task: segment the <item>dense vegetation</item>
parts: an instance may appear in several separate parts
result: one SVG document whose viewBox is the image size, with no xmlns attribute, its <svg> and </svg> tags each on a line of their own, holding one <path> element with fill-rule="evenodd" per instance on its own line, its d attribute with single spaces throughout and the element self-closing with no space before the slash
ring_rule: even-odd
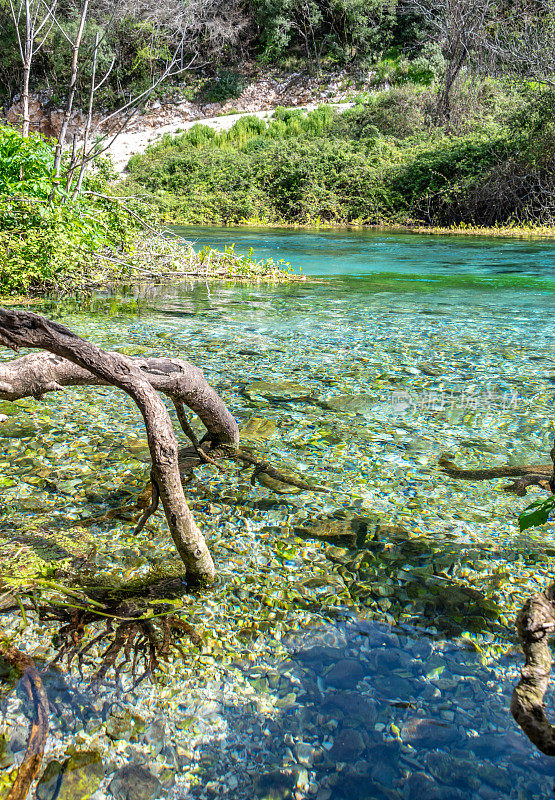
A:
<svg viewBox="0 0 555 800">
<path fill-rule="evenodd" d="M 205 0 L 184 4 L 176 0 L 154 5 L 144 2 L 90 0 L 87 23 L 81 47 L 85 60 L 77 84 L 77 105 L 86 105 L 92 66 L 92 54 L 96 33 L 101 34 L 97 55 L 97 71 L 102 74 L 114 63 L 99 95 L 105 107 L 115 107 L 152 84 L 164 71 L 173 53 L 177 54 L 176 79 L 159 87 L 159 93 L 167 96 L 178 91 L 193 99 L 209 102 L 224 100 L 238 95 L 245 86 L 244 71 L 268 64 L 288 68 L 331 68 L 356 65 L 357 69 L 374 69 L 378 81 L 415 70 L 433 75 L 442 64 L 441 48 L 427 37 L 428 26 L 422 14 L 398 4 L 377 0 L 250 0 L 244 4 L 239 1 Z M 73 1 L 56 6 L 56 24 L 45 26 L 40 37 L 40 49 L 34 59 L 32 89 L 44 92 L 53 106 L 62 104 L 70 78 L 72 42 L 79 24 L 81 5 Z M 20 90 L 22 71 L 16 30 L 8 0 L 0 0 L 0 28 L 4 45 L 0 52 L 0 102 L 10 103 Z M 188 68 L 201 71 L 178 73 L 179 69 Z M 39 12 L 44 14 L 46 2 Z"/>
<path fill-rule="evenodd" d="M 310 224 L 317 222 L 371 224 L 420 222 L 434 225 L 532 223 L 551 222 L 554 211 L 553 201 L 555 144 L 551 93 L 536 91 L 528 95 L 487 80 L 463 86 L 455 99 L 449 127 L 434 124 L 435 92 L 409 85 L 376 95 L 340 116 L 326 106 L 312 112 L 279 109 L 270 124 L 253 117 L 241 118 L 229 132 L 219 133 L 199 124 L 176 138 L 167 136 L 131 161 L 128 190 L 145 190 L 165 218 L 187 223 L 233 223 L 252 222 Z"/>
<path fill-rule="evenodd" d="M 41 285 L 71 288 L 77 284 L 92 283 L 102 269 L 101 259 L 111 259 L 132 249 L 133 220 L 122 213 L 120 205 L 101 195 L 108 175 L 100 169 L 93 180 L 89 180 L 86 191 L 79 200 L 70 203 L 67 193 L 55 187 L 53 180 L 54 148 L 37 135 L 24 137 L 13 129 L 0 126 L 0 289 L 4 291 L 19 290 Z"/>
<path fill-rule="evenodd" d="M 270 261 L 258 261 L 251 256 L 236 256 L 231 247 L 220 253 L 207 248 L 197 254 L 181 243 L 174 243 L 152 229 L 144 218 L 145 209 L 130 201 L 125 202 L 111 194 L 110 182 L 113 177 L 107 162 L 98 162 L 94 174 L 86 179 L 82 192 L 75 198 L 56 182 L 53 168 L 55 147 L 36 135 L 25 137 L 7 126 L 0 126 L 0 293 L 34 290 L 81 291 L 105 286 L 157 280 L 181 272 L 255 278 L 260 277 L 280 278 L 284 273 L 283 264 Z"/>
</svg>

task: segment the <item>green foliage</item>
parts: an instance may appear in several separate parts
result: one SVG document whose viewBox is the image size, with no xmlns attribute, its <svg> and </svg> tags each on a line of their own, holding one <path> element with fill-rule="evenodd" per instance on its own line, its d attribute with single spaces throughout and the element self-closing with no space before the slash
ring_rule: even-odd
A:
<svg viewBox="0 0 555 800">
<path fill-rule="evenodd" d="M 287 224 L 403 224 L 504 226 L 518 224 L 545 224 L 555 218 L 554 194 L 555 128 L 549 116 L 550 103 L 520 126 L 511 121 L 511 112 L 521 116 L 522 98 L 488 80 L 463 84 L 453 95 L 452 117 L 449 131 L 434 124 L 435 90 L 407 84 L 375 96 L 340 115 L 327 106 L 308 113 L 302 110 L 279 108 L 269 123 L 247 115 L 228 131 L 218 133 L 200 124 L 178 137 L 167 137 L 130 162 L 131 175 L 124 190 L 132 194 L 146 189 L 154 206 L 165 219 L 187 223 L 240 223 L 251 222 Z"/>
<path fill-rule="evenodd" d="M 544 500 L 539 500 L 526 507 L 519 516 L 519 527 L 521 532 L 530 528 L 537 527 L 547 522 L 550 516 L 555 509 L 555 494 Z"/>
<path fill-rule="evenodd" d="M 27 138 L 10 128 L 0 125 L 0 291 L 26 290 L 41 287 L 70 287 L 87 283 L 98 266 L 98 254 L 125 252 L 132 239 L 133 225 L 122 211 L 119 204 L 106 197 L 98 197 L 98 190 L 105 188 L 100 172 L 88 184 L 88 192 L 74 202 L 53 184 L 53 147 L 36 134 Z"/>
<path fill-rule="evenodd" d="M 380 53 L 390 38 L 390 31 L 395 14 L 393 6 L 384 0 L 251 0 L 251 11 L 259 31 L 257 45 L 264 60 L 272 62 L 278 61 L 288 52 L 297 51 L 314 63 L 325 57 L 330 61 L 343 64 L 356 59 Z"/>
<path fill-rule="evenodd" d="M 220 71 L 216 77 L 203 87 L 201 94 L 203 102 L 211 103 L 225 102 L 230 99 L 238 98 L 246 87 L 247 83 L 245 77 L 235 70 L 225 69 Z"/>
<path fill-rule="evenodd" d="M 37 198 L 46 199 L 50 193 L 54 158 L 52 148 L 37 134 L 24 138 L 16 131 L 7 127 L 0 127 L 0 193 L 5 195 L 24 194 Z"/>
<path fill-rule="evenodd" d="M 421 94 L 412 86 L 404 86 L 380 94 L 373 98 L 365 105 L 357 107 L 345 115 L 343 122 L 343 129 L 346 135 L 361 138 L 374 135 L 378 132 L 383 135 L 398 138 L 412 136 L 425 130 L 428 122 Z"/>
</svg>

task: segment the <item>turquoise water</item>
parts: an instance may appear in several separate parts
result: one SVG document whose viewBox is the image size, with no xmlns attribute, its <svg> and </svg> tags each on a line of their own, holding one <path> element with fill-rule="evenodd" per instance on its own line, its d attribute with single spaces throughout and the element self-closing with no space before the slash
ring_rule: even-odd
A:
<svg viewBox="0 0 555 800">
<path fill-rule="evenodd" d="M 438 469 L 438 457 L 447 452 L 461 466 L 548 462 L 554 434 L 555 338 L 553 244 L 365 233 L 193 229 L 185 232 L 201 246 L 237 243 L 237 249 L 284 259 L 314 278 L 302 284 L 267 285 L 193 284 L 150 291 L 137 314 L 94 315 L 57 308 L 59 320 L 107 348 L 187 358 L 202 368 L 240 423 L 243 442 L 279 466 L 330 487 L 331 493 L 278 494 L 233 467 L 225 475 L 206 465 L 187 489 L 187 497 L 213 552 L 220 576 L 213 590 L 185 600 L 184 618 L 204 634 L 202 651 L 183 643 L 158 680 L 133 687 L 127 670 L 101 687 L 90 687 L 90 663 L 60 691 L 60 673 L 49 673 L 56 708 L 47 759 L 67 757 L 67 747 L 99 752 L 106 772 L 93 798 L 119 796 L 118 780 L 131 787 L 128 766 L 149 770 L 171 798 L 293 798 L 297 800 L 515 800 L 552 796 L 555 770 L 552 760 L 538 754 L 510 718 L 508 706 L 521 661 L 513 619 L 526 597 L 551 583 L 555 540 L 553 524 L 519 535 L 516 515 L 538 492 L 521 499 L 503 491 L 504 480 L 476 483 L 451 480 Z M 70 391 L 23 403 L 0 426 L 9 481 L 3 487 L 2 531 L 14 531 L 30 520 L 42 529 L 99 515 L 141 489 L 149 470 L 141 416 L 126 397 L 104 388 Z M 98 575 L 122 579 L 179 569 L 163 518 L 159 514 L 138 537 L 124 520 L 101 521 L 89 529 L 98 550 L 92 561 Z M 54 656 L 56 626 L 39 620 L 31 611 L 24 632 L 17 611 L 3 625 L 27 651 Z M 8 739 L 21 727 L 22 701 L 10 695 L 3 709 Z M 114 725 L 132 711 L 142 722 Z"/>
<path fill-rule="evenodd" d="M 252 247 L 257 258 L 282 259 L 309 276 L 354 276 L 383 273 L 443 276 L 534 276 L 550 280 L 555 276 L 555 242 L 521 240 L 463 236 L 435 236 L 363 230 L 342 231 L 326 230 L 315 232 L 288 229 L 187 227 L 173 229 L 195 243 L 197 247 L 208 245 L 222 248 L 226 245 L 235 244 L 236 253 L 245 254 Z"/>
</svg>

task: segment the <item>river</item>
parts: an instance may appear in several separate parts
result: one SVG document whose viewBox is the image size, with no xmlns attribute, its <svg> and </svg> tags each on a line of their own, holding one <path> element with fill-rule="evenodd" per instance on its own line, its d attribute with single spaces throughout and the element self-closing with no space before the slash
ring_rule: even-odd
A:
<svg viewBox="0 0 555 800">
<path fill-rule="evenodd" d="M 285 798 L 327 800 L 490 800 L 552 796 L 555 762 L 536 752 L 514 723 L 507 708 L 522 660 L 514 632 L 514 615 L 528 595 L 550 584 L 555 543 L 552 524 L 519 535 L 517 513 L 540 495 L 533 488 L 525 499 L 503 492 L 504 479 L 479 483 L 452 480 L 437 467 L 442 453 L 463 466 L 548 461 L 553 437 L 555 244 L 542 242 L 359 232 L 195 228 L 182 231 L 201 246 L 236 243 L 236 250 L 285 260 L 309 277 L 305 283 L 274 285 L 194 284 L 152 292 L 137 305 L 116 301 L 94 313 L 50 304 L 48 313 L 99 344 L 129 353 L 180 356 L 200 365 L 241 424 L 243 440 L 277 465 L 330 488 L 330 492 L 277 493 L 234 468 L 223 475 L 207 464 L 186 492 L 216 560 L 220 578 L 208 593 L 186 598 L 186 618 L 205 638 L 201 651 L 185 642 L 156 679 L 134 687 L 127 672 L 92 689 L 86 662 L 83 677 L 50 669 L 44 678 L 56 698 L 47 757 L 63 763 L 55 792 L 43 788 L 40 800 L 53 800 L 69 782 L 68 746 L 90 755 L 85 774 L 96 800 L 110 796 L 132 800 L 165 794 L 173 798 Z M 149 471 L 142 420 L 130 400 L 107 388 L 94 388 L 0 406 L 4 475 L 1 531 L 26 531 L 22 546 L 38 551 L 37 531 L 77 524 L 138 493 Z M 86 567 L 109 580 L 178 573 L 179 566 L 161 514 L 137 537 L 125 520 L 105 520 L 85 529 L 97 548 Z M 48 660 L 56 653 L 57 627 L 29 613 L 25 629 L 19 612 L 3 615 L 4 627 L 24 649 Z M 11 692 L 3 704 L 7 740 L 21 738 L 25 699 Z M 89 795 L 77 790 L 62 797 L 80 800 Z M 107 643 L 89 651 L 100 656 Z"/>
</svg>

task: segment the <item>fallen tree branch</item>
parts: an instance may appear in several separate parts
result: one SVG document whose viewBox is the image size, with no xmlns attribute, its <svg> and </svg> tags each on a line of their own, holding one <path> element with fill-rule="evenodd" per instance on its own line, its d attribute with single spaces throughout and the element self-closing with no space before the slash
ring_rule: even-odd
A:
<svg viewBox="0 0 555 800">
<path fill-rule="evenodd" d="M 227 452 L 230 457 L 255 467 L 256 474 L 265 473 L 270 477 L 283 483 L 291 485 L 306 491 L 329 492 L 328 488 L 323 486 L 306 482 L 301 479 L 291 475 L 282 473 L 268 462 L 255 456 L 243 449 L 235 449 L 225 444 L 221 446 Z"/>
<path fill-rule="evenodd" d="M 29 370 L 30 364 L 37 368 L 37 361 L 30 362 L 30 357 L 3 365 L 0 374 L 0 396 L 10 399 L 30 395 L 41 397 L 45 392 L 56 390 L 66 385 L 80 385 L 91 382 L 89 375 L 70 370 L 65 361 L 94 376 L 94 382 L 116 386 L 132 397 L 142 414 L 145 424 L 152 463 L 152 475 L 157 485 L 172 538 L 185 567 L 190 583 L 211 582 L 215 576 L 215 568 L 202 534 L 196 524 L 185 500 L 178 464 L 178 445 L 169 414 L 156 389 L 177 395 L 181 392 L 186 403 L 214 433 L 216 439 L 236 446 L 239 438 L 236 423 L 214 391 L 210 388 L 199 370 L 193 378 L 194 387 L 185 392 L 184 384 L 196 369 L 170 359 L 134 359 L 115 352 L 107 352 L 78 336 L 63 326 L 31 312 L 10 310 L 0 307 L 0 343 L 16 351 L 21 347 L 41 348 L 53 354 L 58 359 L 38 359 L 39 372 Z M 24 376 L 31 381 L 19 380 Z"/>
<path fill-rule="evenodd" d="M 555 630 L 555 584 L 544 592 L 535 594 L 527 600 L 517 619 L 517 629 L 525 657 L 525 664 L 521 671 L 521 678 L 512 695 L 511 712 L 516 721 L 528 738 L 546 755 L 555 756 L 555 727 L 548 719 L 545 713 L 543 699 L 548 687 L 551 673 L 552 658 L 549 641 Z"/>
<path fill-rule="evenodd" d="M 118 361 L 139 370 L 154 389 L 189 407 L 201 419 L 212 439 L 236 446 L 239 440 L 237 423 L 219 396 L 207 382 L 199 368 L 181 359 L 163 357 L 159 358 L 144 358 L 127 356 L 117 353 L 107 353 L 117 357 Z M 48 392 L 59 391 L 71 386 L 111 385 L 112 382 L 65 358 L 45 352 L 31 354 L 0 364 L 0 399 L 13 400 L 29 397 L 40 399 Z M 0 317 L 0 336 L 2 328 Z"/>
<path fill-rule="evenodd" d="M 507 477 L 516 478 L 513 482 L 503 487 L 504 491 L 517 494 L 519 496 L 525 496 L 527 488 L 533 485 L 537 485 L 544 489 L 549 489 L 549 482 L 553 474 L 553 464 L 507 465 L 492 467 L 469 469 L 460 468 L 444 454 L 439 458 L 438 463 L 444 473 L 453 478 L 458 479 L 474 481 L 490 480 Z"/>
<path fill-rule="evenodd" d="M 32 659 L 14 647 L 2 647 L 0 651 L 1 657 L 22 674 L 22 684 L 32 704 L 33 712 L 25 755 L 13 784 L 4 800 L 25 800 L 29 791 L 31 784 L 37 774 L 41 764 L 49 730 L 49 706 L 47 696 L 40 676 Z"/>
</svg>

